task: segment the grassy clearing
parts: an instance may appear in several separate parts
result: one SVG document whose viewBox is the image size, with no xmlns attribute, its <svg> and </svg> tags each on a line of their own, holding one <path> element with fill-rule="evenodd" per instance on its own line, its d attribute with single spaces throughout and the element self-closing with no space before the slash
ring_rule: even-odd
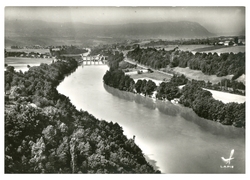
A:
<svg viewBox="0 0 250 180">
<path fill-rule="evenodd" d="M 158 47 L 163 48 L 167 51 L 172 50 L 176 47 L 178 46 L 180 50 L 185 51 L 203 52 L 209 53 L 207 52 L 215 53 L 213 52 L 222 53 L 229 53 L 231 52 L 236 53 L 241 52 L 245 52 L 245 46 L 223 46 L 205 45 L 158 45 L 154 47 Z M 145 46 L 144 48 L 146 48 Z"/>
<path fill-rule="evenodd" d="M 49 53 L 50 52 L 49 49 L 6 49 L 7 52 L 25 52 L 29 53 L 32 52 L 45 53 Z"/>
<path fill-rule="evenodd" d="M 150 42 L 149 40 L 146 40 L 136 43 L 137 44 L 143 45 Z"/>
<path fill-rule="evenodd" d="M 207 52 L 215 53 L 213 52 L 222 53 L 229 53 L 231 52 L 236 53 L 241 52 L 245 52 L 245 46 L 227 46 L 229 47 L 225 46 L 210 46 L 212 47 L 207 47 L 194 49 L 194 51 L 199 52 L 206 52 L 209 53 Z"/>
<path fill-rule="evenodd" d="M 152 73 L 146 73 L 138 74 L 130 75 L 131 78 L 136 79 L 145 78 L 149 78 L 162 81 L 165 77 L 166 80 L 170 80 L 171 78 L 172 77 L 158 72 L 154 72 Z"/>
<path fill-rule="evenodd" d="M 194 49 L 201 48 L 211 47 L 211 45 L 155 45 L 155 47 L 162 48 L 163 48 L 167 51 L 172 50 L 178 46 L 180 50 L 185 51 L 194 51 Z M 144 48 L 146 48 L 145 46 Z"/>
<path fill-rule="evenodd" d="M 183 74 L 188 78 L 192 79 L 199 80 L 209 81 L 213 83 L 217 83 L 221 81 L 221 80 L 227 78 L 225 79 L 230 79 L 234 76 L 233 75 L 229 75 L 221 77 L 217 77 L 216 75 L 206 75 L 199 70 L 193 70 L 189 69 L 189 67 L 184 68 L 176 67 L 177 68 L 173 68 L 173 70 L 174 72 Z"/>
<path fill-rule="evenodd" d="M 206 47 L 194 49 L 194 51 L 199 52 L 209 51 L 216 50 L 223 48 L 229 48 L 225 46 L 209 46 L 211 47 Z"/>
<path fill-rule="evenodd" d="M 219 91 L 207 89 L 205 88 L 203 88 L 203 89 L 211 92 L 214 99 L 222 101 L 224 103 L 236 102 L 237 103 L 244 103 L 246 101 L 246 97 L 241 95 L 233 94 L 226 92 Z M 180 90 L 181 89 L 186 85 L 181 85 L 183 86 L 179 86 Z"/>
<path fill-rule="evenodd" d="M 245 96 L 238 95 L 225 92 L 218 91 L 207 89 L 204 88 L 204 89 L 209 91 L 211 92 L 214 99 L 222 101 L 224 103 L 236 102 L 237 103 L 244 103 L 245 101 Z"/>
<path fill-rule="evenodd" d="M 228 53 L 233 52 L 234 53 L 245 52 L 245 46 L 233 46 L 235 47 L 231 47 L 219 49 L 210 51 L 208 52 L 215 53 L 213 52 L 222 53 Z"/>
<path fill-rule="evenodd" d="M 179 45 L 179 49 L 183 51 L 195 51 L 195 49 L 210 48 L 214 46 L 210 45 Z"/>
<path fill-rule="evenodd" d="M 173 50 L 174 48 L 178 46 L 179 45 L 157 45 L 153 46 L 149 46 L 152 47 L 159 48 L 164 48 L 164 50 L 169 51 L 169 50 Z M 140 48 L 145 48 L 149 47 L 146 45 L 147 46 L 143 46 Z"/>
<path fill-rule="evenodd" d="M 232 93 L 218 91 L 207 89 L 203 88 L 211 92 L 214 99 L 222 101 L 224 103 L 236 102 L 237 103 L 244 103 L 246 99 L 245 96 L 243 96 L 235 94 L 230 94 Z M 168 78 L 167 76 L 158 72 L 153 72 L 155 73 L 147 73 L 132 75 L 131 76 L 135 81 L 136 83 L 138 79 L 144 80 L 142 79 L 150 80 L 154 81 L 158 87 L 164 78 Z M 199 80 L 208 80 L 213 83 L 215 83 L 219 82 L 222 78 L 218 77 L 214 77 L 208 76 L 207 79 L 204 78 L 199 76 L 197 77 L 201 78 Z M 194 76 L 191 78 L 195 79 L 194 77 L 195 73 L 199 74 L 197 72 L 193 72 L 192 76 Z M 181 89 L 184 85 L 179 87 Z M 168 77 L 169 79 L 168 80 L 172 77 Z M 183 68 L 181 69 L 185 69 L 187 68 Z M 185 72 L 189 72 L 191 71 L 187 71 Z M 189 75 L 191 74 L 189 73 L 188 73 Z M 195 70 L 190 70 L 193 71 Z M 225 78 L 224 76 L 223 78 Z"/>
</svg>

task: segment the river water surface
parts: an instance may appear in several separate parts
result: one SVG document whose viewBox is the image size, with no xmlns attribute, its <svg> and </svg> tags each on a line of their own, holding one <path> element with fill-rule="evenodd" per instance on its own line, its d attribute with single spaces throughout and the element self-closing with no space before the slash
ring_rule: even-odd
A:
<svg viewBox="0 0 250 180">
<path fill-rule="evenodd" d="M 98 65 L 94 66 L 88 66 L 80 67 L 63 81 L 57 88 L 59 92 L 69 97 L 77 109 L 86 110 L 97 118 L 119 123 L 123 127 L 124 133 L 129 139 L 136 135 L 135 142 L 142 150 L 144 154 L 153 161 L 149 161 L 156 166 L 163 173 L 245 173 L 245 130 L 229 126 L 224 126 L 218 123 L 210 121 L 197 117 L 191 109 L 165 102 L 151 100 L 142 96 L 120 91 L 104 85 L 102 80 L 103 76 L 108 69 L 106 65 Z M 228 158 L 232 149 L 236 150 L 229 167 L 222 161 L 221 157 Z"/>
</svg>

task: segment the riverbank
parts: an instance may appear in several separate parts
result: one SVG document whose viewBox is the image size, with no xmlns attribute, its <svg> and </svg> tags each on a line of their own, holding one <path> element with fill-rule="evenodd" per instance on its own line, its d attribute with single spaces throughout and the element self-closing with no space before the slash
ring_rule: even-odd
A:
<svg viewBox="0 0 250 180">
<path fill-rule="evenodd" d="M 182 104 L 186 107 L 192 108 L 197 115 L 206 119 L 219 122 L 225 125 L 232 125 L 236 127 L 245 127 L 245 102 L 240 104 L 236 103 L 227 103 L 225 104 L 222 102 L 213 98 L 212 93 L 203 89 L 199 81 L 194 81 L 196 80 L 189 81 L 183 76 L 173 76 L 170 82 L 163 82 L 158 86 L 151 80 L 139 80 L 136 82 L 122 71 L 123 70 L 111 70 L 107 71 L 103 78 L 105 84 L 114 88 L 124 91 L 126 91 L 138 94 L 142 94 L 145 96 L 153 97 L 153 95 L 160 100 L 173 100 Z M 185 87 L 180 90 L 179 86 L 186 83 Z M 157 90 L 157 93 L 154 92 Z"/>
<path fill-rule="evenodd" d="M 244 103 L 246 99 L 246 97 L 242 95 L 234 94 L 227 92 L 219 91 L 203 88 L 203 89 L 211 92 L 213 96 L 214 99 L 222 101 L 224 103 L 234 103 L 232 102 L 239 103 Z M 139 80 L 143 80 L 144 79 L 148 81 L 149 80 L 153 81 L 158 86 L 163 82 L 169 82 L 171 78 L 165 79 L 164 81 L 160 78 L 158 78 L 158 76 L 151 75 L 154 73 L 141 73 L 143 74 L 131 75 L 129 76 L 134 79 L 135 83 Z M 180 86 L 179 85 L 179 89 L 182 89 L 184 85 Z M 154 94 L 156 93 L 155 91 Z M 126 72 L 125 74 L 127 74 Z"/>
<path fill-rule="evenodd" d="M 152 80 L 158 86 L 159 86 L 161 82 L 169 82 L 173 76 L 174 73 L 175 74 L 179 74 L 179 75 L 183 74 L 185 76 L 191 81 L 191 80 L 195 80 L 207 82 L 211 82 L 213 84 L 221 83 L 223 79 L 232 79 L 233 75 L 229 75 L 220 77 L 218 77 L 215 75 L 206 75 L 199 70 L 192 70 L 188 67 L 184 68 L 176 67 L 171 70 L 173 72 L 172 76 L 168 73 L 162 72 L 164 71 L 155 70 L 151 73 L 147 71 L 149 70 L 143 70 L 146 72 L 138 73 L 136 70 L 132 72 L 125 72 L 125 74 L 130 76 L 130 77 L 134 79 L 135 83 L 140 79 L 141 80 L 145 79 L 148 80 Z M 244 103 L 245 101 L 245 96 L 240 94 L 235 93 L 234 94 L 232 90 L 231 93 L 223 91 L 206 89 L 204 88 L 205 90 L 210 91 L 213 95 L 214 99 L 219 100 L 225 103 L 229 103 L 233 102 L 240 103 Z M 237 81 L 241 82 L 245 85 L 245 76 L 243 73 L 243 75 L 239 77 Z M 137 62 L 130 60 L 125 61 L 133 64 Z"/>
<path fill-rule="evenodd" d="M 156 165 L 162 173 L 244 173 L 244 166 L 245 159 L 244 142 L 245 130 L 243 129 L 230 126 L 225 126 L 217 122 L 209 121 L 199 117 L 189 108 L 184 107 L 180 105 L 175 105 L 169 102 L 164 102 L 157 100 L 155 103 L 152 99 L 140 95 L 108 87 L 106 89 L 103 83 L 102 77 L 109 68 L 106 66 L 84 66 L 83 68 L 79 67 L 75 72 L 66 78 L 57 88 L 59 92 L 69 97 L 71 102 L 75 105 L 78 110 L 83 109 L 94 115 L 97 119 L 104 119 L 114 123 L 118 123 L 123 129 L 126 136 L 131 139 L 135 134 L 135 143 L 142 149 L 143 154 L 154 160 Z M 218 167 L 222 164 L 221 159 L 217 157 L 223 156 L 233 147 L 238 154 L 233 163 L 235 167 L 234 169 L 222 169 Z M 189 152 L 187 149 L 193 149 Z"/>
<path fill-rule="evenodd" d="M 5 70 L 5 80 L 6 89 L 8 89 L 7 85 L 17 85 L 16 91 L 6 96 L 15 96 L 13 97 L 5 97 L 5 102 L 6 106 L 10 104 L 9 109 L 5 111 L 5 173 L 100 173 L 160 173 L 159 171 L 155 171 L 152 166 L 148 163 L 143 155 L 141 150 L 132 139 L 128 139 L 123 133 L 123 129 L 118 123 L 108 122 L 103 120 L 99 120 L 87 112 L 82 110 L 78 111 L 67 96 L 60 94 L 56 89 L 60 82 L 72 72 L 79 68 L 78 63 L 73 59 L 68 61 L 59 61 L 50 65 L 45 64 L 35 67 L 31 67 L 27 73 L 16 72 L 12 69 Z"/>
</svg>

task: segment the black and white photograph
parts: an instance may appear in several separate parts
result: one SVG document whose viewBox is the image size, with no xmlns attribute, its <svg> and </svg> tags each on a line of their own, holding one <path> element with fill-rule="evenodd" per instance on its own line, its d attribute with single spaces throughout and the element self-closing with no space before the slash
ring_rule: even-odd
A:
<svg viewBox="0 0 250 180">
<path fill-rule="evenodd" d="M 4 6 L 4 73 L 3 78 L 4 90 L 3 127 L 4 131 L 3 146 L 4 174 L 119 174 L 137 174 L 168 174 L 246 174 L 246 26 L 246 7 L 241 5 L 229 6 L 226 3 L 222 6 L 170 6 L 166 3 L 162 6 L 98 6 L 25 6 Z"/>
</svg>

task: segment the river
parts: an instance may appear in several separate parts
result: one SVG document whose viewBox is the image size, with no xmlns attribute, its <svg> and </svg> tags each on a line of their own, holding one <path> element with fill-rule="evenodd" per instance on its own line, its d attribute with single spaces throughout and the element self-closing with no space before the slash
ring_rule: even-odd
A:
<svg viewBox="0 0 250 180">
<path fill-rule="evenodd" d="M 245 173 L 245 130 L 229 126 L 224 126 L 216 122 L 209 121 L 198 117 L 191 109 L 183 107 L 180 105 L 174 105 L 168 102 L 154 101 L 148 98 L 115 89 L 104 85 L 102 79 L 103 76 L 108 69 L 106 65 L 98 65 L 94 66 L 88 66 L 80 67 L 63 81 L 57 88 L 59 92 L 69 97 L 72 103 L 79 109 L 86 110 L 97 118 L 119 123 L 123 127 L 124 133 L 129 139 L 136 135 L 135 142 L 142 150 L 145 155 L 149 158 L 151 163 L 164 173 Z M 222 161 L 221 157 L 229 158 L 230 152 L 234 149 L 234 158 L 228 166 Z"/>
</svg>

